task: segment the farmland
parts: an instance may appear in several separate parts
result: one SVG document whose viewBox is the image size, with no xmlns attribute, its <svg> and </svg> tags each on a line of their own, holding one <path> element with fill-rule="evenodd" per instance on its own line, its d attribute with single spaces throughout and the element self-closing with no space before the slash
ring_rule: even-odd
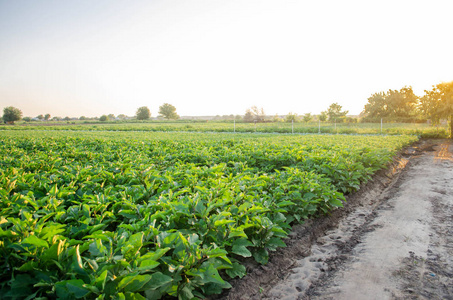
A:
<svg viewBox="0 0 453 300">
<path fill-rule="evenodd" d="M 0 253 L 0 298 L 39 298 L 158 299 L 171 296 L 187 299 L 218 293 L 230 287 L 228 279 L 245 276 L 244 258 L 266 265 L 270 253 L 285 245 L 284 241 L 293 225 L 323 214 L 343 205 L 344 195 L 355 191 L 377 171 L 385 166 L 399 149 L 417 139 L 413 136 L 276 135 L 173 133 L 120 131 L 113 132 L 6 130 L 0 132 Z"/>
<path fill-rule="evenodd" d="M 403 134 L 416 135 L 423 137 L 431 138 L 435 137 L 444 138 L 448 136 L 448 129 L 446 125 L 433 126 L 425 123 L 383 123 L 381 129 L 381 124 L 377 123 L 340 123 L 336 124 L 329 122 L 297 122 L 293 124 L 285 122 L 253 123 L 248 123 L 228 121 L 202 121 L 191 121 L 187 120 L 173 121 L 125 121 L 101 122 L 95 121 L 41 122 L 21 123 L 21 126 L 0 126 L 0 130 L 36 130 L 75 131 L 134 131 L 157 132 L 214 132 L 218 133 L 225 132 L 248 133 L 300 133 L 305 134 L 309 133 L 314 134 L 320 133 L 335 134 L 378 134 L 399 135 Z"/>
</svg>

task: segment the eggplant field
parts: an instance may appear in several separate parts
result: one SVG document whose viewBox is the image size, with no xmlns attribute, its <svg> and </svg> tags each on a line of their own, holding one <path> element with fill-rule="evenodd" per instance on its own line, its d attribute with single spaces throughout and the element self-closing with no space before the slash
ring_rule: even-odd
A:
<svg viewBox="0 0 453 300">
<path fill-rule="evenodd" d="M 246 275 L 245 260 L 266 264 L 272 252 L 285 246 L 285 239 L 291 231 L 291 226 L 343 206 L 346 194 L 356 191 L 377 171 L 386 167 L 398 150 L 416 140 L 414 136 L 305 135 L 126 132 L 107 132 L 4 130 L 0 135 L 0 299 L 172 299 L 201 299 L 231 287 L 228 280 Z"/>
</svg>

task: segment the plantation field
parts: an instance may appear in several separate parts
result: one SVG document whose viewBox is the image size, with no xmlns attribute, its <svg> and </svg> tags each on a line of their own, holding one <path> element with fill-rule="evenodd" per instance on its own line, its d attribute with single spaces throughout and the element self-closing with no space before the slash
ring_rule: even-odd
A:
<svg viewBox="0 0 453 300">
<path fill-rule="evenodd" d="M 253 259 L 262 264 L 268 261 L 269 253 L 285 246 L 284 240 L 290 232 L 292 225 L 342 206 L 345 194 L 355 191 L 377 171 L 385 166 L 399 149 L 417 139 L 413 136 L 291 135 L 274 135 L 135 132 L 2 130 L 0 137 L 0 299 L 24 298 L 155 299 L 174 296 L 183 299 L 202 298 L 230 287 L 228 279 L 245 276 L 244 259 Z"/>
<path fill-rule="evenodd" d="M 327 122 L 294 123 L 294 124 L 282 122 L 256 123 L 258 124 L 227 121 L 221 122 L 210 121 L 208 122 L 179 120 L 181 121 L 149 121 L 143 122 L 137 121 L 133 122 L 123 123 L 121 121 L 108 123 L 98 122 L 85 124 L 81 121 L 67 122 L 59 122 L 23 123 L 19 126 L 0 126 L 0 130 L 60 130 L 83 131 L 139 131 L 162 132 L 176 131 L 183 132 L 215 132 L 260 133 L 319 133 L 360 134 L 380 134 L 399 135 L 403 134 L 416 135 L 429 138 L 431 137 L 442 138 L 448 137 L 448 129 L 446 125 L 436 126 L 432 126 L 427 124 L 411 123 L 383 123 L 381 128 L 381 124 L 377 123 L 342 123 L 334 124 Z"/>
</svg>

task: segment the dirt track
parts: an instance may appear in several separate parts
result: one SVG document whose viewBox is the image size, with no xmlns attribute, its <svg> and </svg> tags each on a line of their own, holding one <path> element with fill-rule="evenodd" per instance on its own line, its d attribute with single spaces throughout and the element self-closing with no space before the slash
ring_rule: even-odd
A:
<svg viewBox="0 0 453 300">
<path fill-rule="evenodd" d="M 287 247 L 274 255 L 268 266 L 260 266 L 250 263 L 247 268 L 249 274 L 242 280 L 235 283 L 233 289 L 221 297 L 225 299 L 453 299 L 453 160 L 452 153 L 453 147 L 449 141 L 422 141 L 402 154 L 389 170 L 380 173 L 357 193 L 348 197 L 348 204 L 343 209 L 333 212 L 330 216 L 295 227 Z"/>
</svg>

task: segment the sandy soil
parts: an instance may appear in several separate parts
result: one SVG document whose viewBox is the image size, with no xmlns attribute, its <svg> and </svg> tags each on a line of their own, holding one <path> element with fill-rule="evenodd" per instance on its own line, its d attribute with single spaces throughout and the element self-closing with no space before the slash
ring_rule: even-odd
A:
<svg viewBox="0 0 453 300">
<path fill-rule="evenodd" d="M 453 299 L 453 145 L 447 140 L 431 140 L 420 142 L 402 152 L 389 169 L 376 175 L 373 181 L 363 186 L 359 192 L 349 196 L 347 205 L 328 216 L 294 227 L 291 237 L 287 242 L 288 247 L 275 253 L 267 266 L 259 266 L 250 261 L 246 262 L 248 275 L 234 283 L 232 289 L 219 298 L 224 299 Z"/>
</svg>

